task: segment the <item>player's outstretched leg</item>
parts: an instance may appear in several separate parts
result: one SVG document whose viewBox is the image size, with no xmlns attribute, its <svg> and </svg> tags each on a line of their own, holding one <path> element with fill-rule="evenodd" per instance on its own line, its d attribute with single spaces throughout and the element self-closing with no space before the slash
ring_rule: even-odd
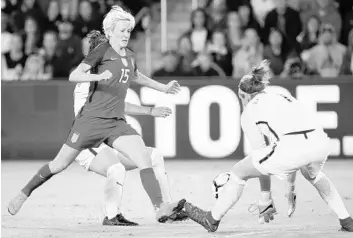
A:
<svg viewBox="0 0 353 238">
<path fill-rule="evenodd" d="M 34 190 L 39 187 L 47 181 L 54 175 L 64 170 L 73 162 L 75 158 L 79 153 L 79 151 L 68 146 L 64 144 L 54 160 L 45 165 L 41 167 L 38 171 L 16 197 L 11 200 L 8 206 L 8 211 L 12 216 L 18 213 L 24 203 Z"/>
<path fill-rule="evenodd" d="M 160 222 L 166 222 L 170 216 L 181 211 L 185 203 L 185 199 L 182 199 L 176 202 L 172 203 L 164 203 L 163 200 L 161 188 L 157 179 L 154 171 L 152 167 L 152 163 L 149 155 L 145 145 L 141 137 L 137 135 L 125 135 L 119 137 L 112 142 L 114 148 L 122 153 L 132 160 L 137 166 L 140 170 L 140 176 L 142 184 L 152 203 L 156 210 L 156 219 Z"/>
<path fill-rule="evenodd" d="M 246 181 L 241 179 L 235 174 L 231 171 L 230 175 L 230 179 L 224 187 L 223 186 L 222 195 L 217 200 L 214 206 L 211 211 L 205 211 L 195 206 L 190 203 L 185 203 L 185 210 L 190 218 L 201 225 L 210 232 L 215 232 L 218 228 L 220 221 L 230 208 L 238 201 L 242 194 L 244 186 Z"/>
<path fill-rule="evenodd" d="M 339 219 L 341 226 L 341 231 L 346 231 L 353 232 L 353 220 L 350 216 L 336 188 L 329 178 L 322 172 L 319 172 L 313 179 L 310 174 L 306 168 L 302 168 L 301 171 L 303 175 L 317 190 L 322 198 L 328 205 L 336 214 Z"/>
<path fill-rule="evenodd" d="M 254 166 L 252 163 L 252 156 L 248 156 L 236 164 L 233 168 L 230 174 L 230 179 L 224 187 L 223 186 L 222 195 L 217 200 L 211 211 L 207 212 L 189 203 L 185 203 L 185 209 L 189 217 L 193 220 L 201 225 L 210 232 L 215 232 L 218 228 L 220 222 L 230 208 L 234 206 L 240 198 L 242 194 L 245 183 L 250 178 L 258 177 L 262 175 Z"/>
</svg>

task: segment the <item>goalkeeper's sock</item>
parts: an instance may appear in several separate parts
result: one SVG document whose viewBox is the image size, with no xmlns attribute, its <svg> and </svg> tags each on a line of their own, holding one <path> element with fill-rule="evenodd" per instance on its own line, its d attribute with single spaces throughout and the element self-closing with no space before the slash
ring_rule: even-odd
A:
<svg viewBox="0 0 353 238">
<path fill-rule="evenodd" d="M 212 215 L 212 217 L 219 222 L 228 211 L 240 198 L 242 194 L 244 186 L 246 182 L 245 180 L 240 179 L 234 175 L 231 171 L 231 175 L 229 180 L 223 188 L 222 192 L 222 196 L 219 197 L 211 211 Z"/>
<path fill-rule="evenodd" d="M 123 186 L 125 178 L 126 171 L 124 166 L 120 163 L 118 163 L 113 165 L 107 169 L 107 178 L 106 183 L 104 189 L 104 200 L 106 216 L 110 219 L 116 217 L 116 215 L 120 213 L 120 207 L 123 191 Z"/>
<path fill-rule="evenodd" d="M 51 171 L 49 167 L 49 164 L 45 164 L 45 165 L 41 167 L 38 171 L 21 191 L 28 197 L 30 196 L 32 192 L 48 180 L 54 175 Z"/>
<path fill-rule="evenodd" d="M 345 219 L 349 217 L 349 214 L 336 188 L 329 178 L 327 178 L 325 174 L 321 171 L 316 178 L 312 181 L 310 181 L 317 190 L 322 198 L 328 205 L 336 214 L 339 219 Z"/>
</svg>

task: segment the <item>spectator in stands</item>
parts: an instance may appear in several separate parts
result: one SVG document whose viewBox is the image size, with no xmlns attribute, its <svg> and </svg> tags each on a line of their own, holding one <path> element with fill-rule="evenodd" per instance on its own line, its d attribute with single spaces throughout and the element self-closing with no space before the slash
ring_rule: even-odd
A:
<svg viewBox="0 0 353 238">
<path fill-rule="evenodd" d="M 309 17 L 313 15 L 314 15 L 318 16 L 321 22 L 324 23 L 328 23 L 334 26 L 337 36 L 341 36 L 340 35 L 342 24 L 342 19 L 338 11 L 338 7 L 336 2 L 333 0 L 313 0 L 315 1 L 310 1 L 311 5 L 311 9 L 310 9 L 303 13 L 303 18 L 305 23 Z"/>
<path fill-rule="evenodd" d="M 351 29 L 351 31 L 349 33 L 348 40 L 348 44 L 347 51 L 344 57 L 343 62 L 342 68 L 341 70 L 341 74 L 346 75 L 352 75 L 353 73 L 353 29 Z"/>
<path fill-rule="evenodd" d="M 226 74 L 225 73 L 217 64 L 212 61 L 212 59 L 211 55 L 205 52 L 200 52 L 197 57 L 192 66 L 193 66 L 196 73 L 196 76 L 203 77 L 221 77 L 226 78 Z"/>
<path fill-rule="evenodd" d="M 304 28 L 303 32 L 298 35 L 297 40 L 300 45 L 301 50 L 306 50 L 311 48 L 317 44 L 318 42 L 320 27 L 321 23 L 319 18 L 315 16 L 311 16 L 308 20 Z"/>
<path fill-rule="evenodd" d="M 73 6 L 75 6 L 74 1 L 63 1 L 63 0 L 61 1 L 60 10 L 60 14 L 61 16 L 63 21 L 72 21 L 74 20 L 73 15 L 77 16 L 76 15 L 76 9 L 72 9 Z M 77 8 L 76 6 L 75 8 Z M 77 4 L 77 1 L 76 2 Z"/>
<path fill-rule="evenodd" d="M 179 58 L 177 52 L 173 51 L 168 51 L 164 53 L 163 52 L 163 57 L 162 59 L 163 65 L 160 69 L 153 73 L 153 77 L 177 77 L 181 75 L 179 71 L 178 73 L 178 68 Z"/>
<path fill-rule="evenodd" d="M 352 28 L 353 30 L 353 7 L 351 7 L 351 10 L 345 15 L 343 23 L 342 31 L 342 35 L 341 40 L 342 44 L 347 45 L 349 44 L 349 37 L 348 37 L 351 30 Z"/>
<path fill-rule="evenodd" d="M 1 14 L 1 53 L 3 54 L 9 52 L 11 45 L 12 34 L 9 31 L 9 26 L 8 24 L 9 18 L 8 14 L 2 11 Z"/>
<path fill-rule="evenodd" d="M 29 16 L 33 17 L 36 21 L 37 22 L 43 22 L 44 16 L 43 12 L 42 11 L 36 2 L 36 0 L 23 0 L 21 5 L 19 9 L 18 10 L 14 12 L 13 19 L 14 26 L 14 31 L 18 32 L 24 29 L 25 23 L 26 18 Z"/>
<path fill-rule="evenodd" d="M 240 18 L 237 12 L 236 11 L 232 11 L 227 14 L 227 37 L 231 50 L 234 52 L 240 49 L 243 36 L 243 32 L 241 23 Z"/>
<path fill-rule="evenodd" d="M 24 53 L 23 50 L 23 44 L 21 35 L 17 33 L 12 33 L 11 47 L 9 52 L 2 55 L 2 80 L 18 80 L 20 77 L 22 73 L 23 68 L 24 68 L 27 57 Z"/>
<path fill-rule="evenodd" d="M 56 73 L 56 69 L 60 68 L 59 64 L 58 66 L 57 45 L 58 41 L 58 37 L 56 32 L 52 30 L 45 32 L 44 36 L 43 37 L 43 46 L 39 51 L 39 55 L 43 58 L 44 64 L 43 66 L 44 70 L 44 74 L 48 75 L 49 78 L 57 77 Z"/>
<path fill-rule="evenodd" d="M 268 13 L 275 8 L 275 4 L 274 1 L 270 0 L 252 0 L 250 1 L 254 12 L 254 16 L 255 16 L 261 26 L 265 25 L 264 24 L 265 18 Z M 234 1 L 232 2 L 236 2 L 238 1 Z M 230 1 L 232 0 L 228 0 Z"/>
<path fill-rule="evenodd" d="M 302 52 L 301 57 L 306 63 L 308 68 L 312 74 L 320 74 L 322 77 L 335 77 L 339 75 L 343 62 L 344 56 L 346 52 L 346 47 L 343 45 L 337 42 L 337 37 L 333 25 L 329 24 L 322 24 L 320 32 L 319 44 L 308 50 Z"/>
<path fill-rule="evenodd" d="M 20 0 L 2 0 L 1 5 L 2 13 L 5 12 L 7 14 L 11 14 L 18 10 L 19 9 L 21 4 Z"/>
<path fill-rule="evenodd" d="M 24 34 L 23 33 L 24 43 L 24 48 L 25 54 L 29 56 L 31 54 L 36 53 L 39 48 L 40 47 L 42 42 L 42 38 L 38 23 L 34 17 L 28 16 L 25 21 Z"/>
<path fill-rule="evenodd" d="M 302 24 L 300 16 L 298 12 L 287 5 L 287 0 L 274 0 L 276 8 L 269 12 L 265 18 L 264 31 L 263 39 L 268 39 L 271 28 L 275 27 L 280 29 L 286 36 L 290 40 L 292 45 L 295 45 L 297 50 L 299 50 L 299 46 L 296 42 L 296 37 L 301 33 L 302 29 Z"/>
<path fill-rule="evenodd" d="M 238 13 L 239 14 L 242 26 L 242 30 L 244 31 L 249 28 L 252 28 L 256 30 L 258 35 L 261 37 L 262 33 L 262 30 L 260 25 L 256 19 L 254 15 L 252 7 L 248 0 L 241 0 L 241 3 L 239 4 Z"/>
<path fill-rule="evenodd" d="M 21 81 L 40 80 L 47 80 L 49 79 L 48 75 L 44 74 L 44 62 L 43 58 L 39 55 L 34 54 L 30 56 L 29 56 L 27 60 L 22 74 L 20 79 Z"/>
<path fill-rule="evenodd" d="M 185 35 L 191 39 L 193 51 L 197 53 L 204 50 L 207 42 L 210 36 L 210 32 L 207 27 L 208 23 L 208 18 L 206 12 L 202 9 L 201 8 L 194 10 L 191 14 L 191 29 L 184 34 Z"/>
<path fill-rule="evenodd" d="M 233 64 L 233 77 L 241 77 L 247 73 L 250 72 L 251 68 L 260 63 L 263 59 L 263 46 L 257 33 L 256 29 L 248 28 L 245 32 L 241 49 L 238 50 L 233 56 L 232 62 Z"/>
<path fill-rule="evenodd" d="M 300 79 L 305 75 L 305 66 L 299 56 L 296 55 L 298 54 L 293 54 L 294 57 L 292 57 L 288 58 L 284 66 L 284 69 L 280 76 L 281 77 L 283 78 Z"/>
<path fill-rule="evenodd" d="M 178 44 L 179 64 L 179 72 L 180 72 L 182 76 L 195 76 L 195 72 L 193 68 L 192 67 L 192 62 L 195 60 L 196 56 L 192 49 L 192 45 L 191 41 L 189 37 L 184 36 L 180 38 L 179 37 Z"/>
<path fill-rule="evenodd" d="M 51 0 L 48 7 L 47 12 L 47 14 L 45 20 L 44 30 L 47 31 L 51 31 L 53 30 L 58 32 L 58 26 L 60 22 L 62 19 L 60 12 L 60 4 L 58 0 Z"/>
<path fill-rule="evenodd" d="M 287 39 L 286 38 L 283 34 L 278 28 L 272 28 L 270 32 L 269 38 L 268 40 L 269 44 L 265 47 L 264 52 L 264 58 L 270 60 L 270 68 L 272 72 L 273 75 L 277 76 L 281 75 L 284 70 L 286 64 L 290 64 L 290 62 L 287 63 L 287 59 L 293 58 L 297 56 L 296 55 L 292 48 L 288 43 Z M 289 67 L 288 65 L 287 68 Z"/>
<path fill-rule="evenodd" d="M 215 29 L 219 28 L 224 29 L 226 28 L 226 17 L 225 19 L 227 9 L 225 0 L 213 0 L 208 8 L 208 13 L 210 17 L 210 29 Z"/>
<path fill-rule="evenodd" d="M 102 27 L 100 27 L 101 22 L 101 18 L 97 13 L 94 17 L 93 12 L 93 11 L 91 3 L 87 0 L 82 0 L 79 5 L 79 8 L 78 15 L 74 23 L 75 28 L 74 29 L 75 34 L 83 38 L 91 31 L 94 30 L 98 30 Z"/>
<path fill-rule="evenodd" d="M 225 32 L 220 29 L 213 31 L 211 39 L 207 46 L 207 52 L 211 55 L 213 62 L 217 64 L 225 73 L 228 77 L 232 75 L 232 51 L 229 49 Z"/>
<path fill-rule="evenodd" d="M 58 65 L 56 69 L 56 77 L 66 77 L 70 74 L 71 70 L 79 64 L 83 57 L 82 51 L 81 40 L 77 35 L 73 34 L 73 25 L 71 21 L 65 20 L 59 24 L 59 38 L 57 46 Z"/>
<path fill-rule="evenodd" d="M 200 8 L 204 8 L 202 9 L 208 8 L 206 7 L 210 4 L 208 3 L 212 0 L 197 0 L 197 6 Z"/>
</svg>

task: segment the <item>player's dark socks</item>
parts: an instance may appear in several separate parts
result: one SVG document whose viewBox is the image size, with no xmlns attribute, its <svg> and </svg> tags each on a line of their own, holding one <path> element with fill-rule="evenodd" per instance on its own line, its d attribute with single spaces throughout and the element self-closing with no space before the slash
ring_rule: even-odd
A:
<svg viewBox="0 0 353 238">
<path fill-rule="evenodd" d="M 185 202 L 185 210 L 189 217 L 189 218 L 203 226 L 204 228 L 210 232 L 215 232 L 218 228 L 220 221 L 215 220 L 212 216 L 211 212 L 209 210 L 208 212 L 201 209 L 187 202 L 186 204 Z"/>
<path fill-rule="evenodd" d="M 184 199 L 182 199 L 178 201 L 173 203 L 163 203 L 160 208 L 160 209 L 157 210 L 156 217 L 158 221 L 158 222 L 163 223 L 167 222 L 171 216 L 172 217 L 175 214 L 181 212 L 184 207 L 186 200 Z"/>
<path fill-rule="evenodd" d="M 133 222 L 126 219 L 122 214 L 118 214 L 117 216 L 111 219 L 108 219 L 108 217 L 105 217 L 103 221 L 103 225 L 108 226 L 138 226 L 138 223 Z"/>
<path fill-rule="evenodd" d="M 152 168 L 148 168 L 140 170 L 140 176 L 142 184 L 145 190 L 150 198 L 153 205 L 158 209 L 163 202 L 163 200 L 161 190 L 158 181 Z"/>
<path fill-rule="evenodd" d="M 169 221 L 174 222 L 179 221 L 183 221 L 189 219 L 188 214 L 183 210 L 181 211 L 171 215 L 168 219 Z"/>
<path fill-rule="evenodd" d="M 33 176 L 33 177 L 28 183 L 22 190 L 23 193 L 28 197 L 30 196 L 33 191 L 44 183 L 52 177 L 53 175 L 50 170 L 49 165 L 50 164 L 46 164 L 41 168 L 40 168 L 36 175 Z"/>
<path fill-rule="evenodd" d="M 349 218 L 341 219 L 340 218 L 341 230 L 342 231 L 344 231 L 353 232 L 353 221 L 352 217 L 347 217 Z"/>
</svg>

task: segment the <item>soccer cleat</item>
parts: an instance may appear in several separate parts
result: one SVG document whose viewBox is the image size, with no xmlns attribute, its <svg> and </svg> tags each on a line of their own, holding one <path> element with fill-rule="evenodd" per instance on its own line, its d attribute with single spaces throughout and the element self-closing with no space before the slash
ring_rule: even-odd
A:
<svg viewBox="0 0 353 238">
<path fill-rule="evenodd" d="M 204 227 L 209 232 L 215 232 L 218 228 L 220 221 L 218 221 L 214 220 L 212 216 L 210 211 L 205 211 L 187 202 L 186 204 L 185 202 L 185 210 L 190 219 L 191 219 Z"/>
<path fill-rule="evenodd" d="M 11 200 L 8 206 L 8 212 L 12 215 L 13 215 L 17 214 L 26 200 L 27 200 L 28 196 L 26 195 L 21 191 L 16 197 Z"/>
<path fill-rule="evenodd" d="M 345 219 L 340 219 L 341 229 L 339 230 L 349 232 L 353 232 L 353 221 L 352 217 L 349 217 Z"/>
<path fill-rule="evenodd" d="M 189 218 L 187 214 L 184 210 L 180 210 L 182 211 L 176 213 L 172 215 L 168 218 L 168 221 L 172 222 L 181 221 L 187 220 Z"/>
<path fill-rule="evenodd" d="M 165 223 L 171 216 L 181 211 L 183 208 L 186 201 L 185 199 L 181 199 L 180 201 L 172 203 L 165 203 L 161 204 L 161 206 L 158 210 L 157 209 L 156 216 L 157 221 L 161 223 Z"/>
<path fill-rule="evenodd" d="M 138 226 L 138 224 L 134 222 L 128 220 L 121 214 L 117 214 L 116 216 L 110 219 L 107 218 L 109 217 L 105 217 L 102 224 L 105 226 Z"/>
<path fill-rule="evenodd" d="M 297 200 L 296 202 L 297 197 L 295 192 L 290 192 L 285 196 L 287 196 L 288 202 L 288 217 L 292 217 L 296 209 L 296 204 Z"/>
</svg>

